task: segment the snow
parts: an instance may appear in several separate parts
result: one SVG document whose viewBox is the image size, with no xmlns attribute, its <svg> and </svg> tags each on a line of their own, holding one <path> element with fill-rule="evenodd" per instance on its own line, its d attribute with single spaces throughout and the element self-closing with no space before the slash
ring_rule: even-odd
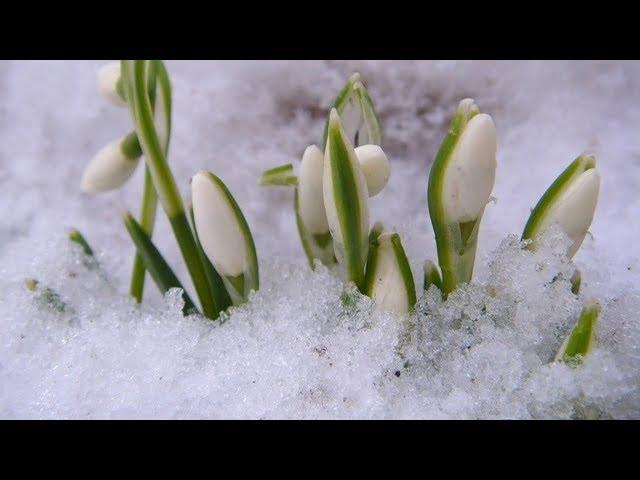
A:
<svg viewBox="0 0 640 480">
<path fill-rule="evenodd" d="M 187 199 L 189 177 L 204 168 L 221 176 L 240 204 L 254 235 L 260 264 L 261 290 L 221 323 L 181 315 L 178 291 L 162 297 L 148 278 L 141 308 L 126 297 L 134 249 L 121 222 L 124 211 L 138 212 L 142 188 L 142 167 L 119 191 L 93 196 L 83 195 L 78 185 L 87 162 L 102 146 L 132 129 L 126 111 L 109 104 L 96 93 L 96 71 L 104 61 L 0 62 L 0 418 L 640 418 L 640 247 L 637 242 L 640 180 L 640 62 L 316 62 L 166 62 L 174 84 L 174 123 L 170 160 L 180 188 Z M 418 285 L 422 285 L 422 262 L 437 259 L 426 203 L 428 168 L 460 99 L 470 97 L 495 120 L 498 133 L 498 168 L 493 202 L 487 206 L 480 230 L 475 282 L 456 291 L 444 304 L 432 289 L 422 297 L 414 314 L 404 317 L 374 311 L 370 299 L 344 290 L 337 271 L 309 269 L 296 232 L 292 194 L 287 188 L 261 188 L 256 185 L 263 169 L 300 159 L 307 145 L 320 142 L 327 106 L 348 76 L 359 70 L 379 112 L 392 175 L 386 188 L 370 201 L 371 219 L 399 231 Z M 517 242 L 531 208 L 554 178 L 583 150 L 594 151 L 602 178 L 599 204 L 591 231 L 572 263 L 562 256 L 568 240 L 553 230 L 537 252 L 524 251 Z M 594 297 L 602 304 L 598 344 L 580 369 L 550 362 L 586 301 Z M 154 240 L 185 285 L 188 279 L 164 214 L 160 210 Z M 71 226 L 80 229 L 96 252 L 100 269 L 87 269 L 80 250 L 65 238 Z M 46 286 L 58 292 L 67 309 L 61 313 L 46 302 Z M 583 273 L 580 297 L 570 293 L 569 279 L 576 267 Z M 24 288 L 27 277 L 39 280 L 36 292 Z"/>
</svg>

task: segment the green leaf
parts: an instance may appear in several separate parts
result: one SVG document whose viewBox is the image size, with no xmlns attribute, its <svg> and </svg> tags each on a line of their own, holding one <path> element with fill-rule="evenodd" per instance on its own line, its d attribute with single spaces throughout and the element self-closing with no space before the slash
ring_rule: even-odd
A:
<svg viewBox="0 0 640 480">
<path fill-rule="evenodd" d="M 211 294 L 216 305 L 216 309 L 219 311 L 225 311 L 232 303 L 231 299 L 222 279 L 211 262 L 209 260 L 200 243 L 193 214 L 192 205 L 189 209 L 191 223 L 194 233 L 195 239 L 201 259 L 204 265 L 211 290 Z"/>
<path fill-rule="evenodd" d="M 412 309 L 416 302 L 416 297 L 415 284 L 409 262 L 402 245 L 400 237 L 397 233 L 391 234 L 391 241 L 394 251 L 396 259 L 396 262 L 398 266 L 403 280 L 409 308 Z"/>
<path fill-rule="evenodd" d="M 69 240 L 74 243 L 80 246 L 85 256 L 82 261 L 86 268 L 90 270 L 97 269 L 99 265 L 95 257 L 92 249 L 82 234 L 78 230 L 74 229 L 69 232 Z"/>
<path fill-rule="evenodd" d="M 593 301 L 586 305 L 583 309 L 574 328 L 561 347 L 556 357 L 556 361 L 562 361 L 574 367 L 583 362 L 595 343 L 595 338 L 597 322 L 601 311 L 601 307 L 598 302 Z"/>
<path fill-rule="evenodd" d="M 146 269 L 150 274 L 160 291 L 164 294 L 171 288 L 178 288 L 182 289 L 184 302 L 183 313 L 186 315 L 198 312 L 195 306 L 184 288 L 168 264 L 164 259 L 151 240 L 131 214 L 127 213 L 124 217 L 124 223 L 138 252 L 143 260 Z"/>
<path fill-rule="evenodd" d="M 329 182 L 329 186 L 325 183 L 324 192 L 325 206 L 333 238 L 336 245 L 340 252 L 338 259 L 345 267 L 347 281 L 352 281 L 362 293 L 364 285 L 364 263 L 367 253 L 368 203 L 368 193 L 363 173 L 359 170 L 360 166 L 353 147 L 347 140 L 339 117 L 336 111 L 332 110 L 329 125 L 327 144 L 325 158 L 325 169 L 324 182 Z"/>
<path fill-rule="evenodd" d="M 168 165 L 165 153 L 170 125 L 169 115 L 165 120 L 167 132 L 157 130 L 154 121 L 154 113 L 150 100 L 148 89 L 148 70 L 151 62 L 142 60 L 127 60 L 121 62 L 122 76 L 130 113 L 135 124 L 138 138 L 143 149 L 155 190 L 168 218 L 202 306 L 203 312 L 208 318 L 216 318 L 218 313 L 210 291 L 204 266 L 201 261 L 193 234 L 186 218 L 183 201 L 173 175 Z M 170 88 L 164 64 L 155 62 L 155 66 L 161 93 L 159 99 L 164 103 L 167 113 L 171 110 Z"/>
<path fill-rule="evenodd" d="M 571 292 L 576 295 L 579 295 L 580 290 L 581 286 L 581 281 L 582 279 L 581 274 L 579 270 L 575 270 L 575 271 L 571 278 L 570 277 L 571 287 Z"/>
<path fill-rule="evenodd" d="M 264 171 L 259 182 L 259 186 L 296 186 L 298 181 L 296 176 L 293 172 L 293 164 L 286 164 Z"/>
<path fill-rule="evenodd" d="M 49 287 L 41 287 L 38 281 L 32 278 L 25 279 L 25 286 L 30 292 L 38 293 L 35 298 L 40 305 L 45 308 L 59 313 L 74 312 L 73 307 L 66 303 L 56 291 Z"/>
</svg>

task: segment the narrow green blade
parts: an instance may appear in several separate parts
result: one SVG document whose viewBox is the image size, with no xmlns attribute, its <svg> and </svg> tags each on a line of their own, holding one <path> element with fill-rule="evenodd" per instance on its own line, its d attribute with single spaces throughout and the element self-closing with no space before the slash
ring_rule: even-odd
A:
<svg viewBox="0 0 640 480">
<path fill-rule="evenodd" d="M 131 214 L 127 213 L 124 218 L 124 223 L 138 252 L 142 258 L 145 267 L 162 293 L 166 293 L 171 288 L 178 288 L 182 289 L 184 302 L 183 313 L 186 315 L 198 312 L 195 306 L 184 288 L 170 267 L 164 259 L 151 240 Z"/>
<path fill-rule="evenodd" d="M 83 263 L 88 270 L 93 270 L 99 267 L 99 263 L 95 257 L 92 249 L 82 234 L 78 230 L 74 229 L 69 232 L 69 240 L 74 243 L 80 246 L 85 256 L 82 260 Z"/>
<path fill-rule="evenodd" d="M 194 232 L 195 241 L 205 268 L 205 272 L 211 288 L 211 293 L 218 311 L 225 311 L 232 303 L 231 299 L 222 279 L 206 255 L 200 243 L 193 215 L 193 207 L 189 205 L 189 212 L 191 224 Z"/>
<path fill-rule="evenodd" d="M 400 271 L 404 284 L 407 297 L 407 301 L 410 311 L 416 305 L 416 293 L 415 284 L 409 262 L 401 242 L 399 234 L 395 233 L 391 237 L 391 241 L 394 251 L 396 259 L 396 262 Z"/>
<path fill-rule="evenodd" d="M 336 246 L 340 251 L 337 259 L 345 266 L 347 281 L 352 281 L 361 292 L 364 287 L 364 263 L 366 259 L 368 246 L 367 242 L 368 226 L 368 194 L 365 180 L 360 168 L 353 146 L 348 142 L 339 117 L 336 111 L 332 110 L 330 117 L 325 160 L 325 171 L 324 182 L 331 182 L 325 185 L 324 189 L 325 206 Z M 335 219 L 335 225 L 331 225 Z"/>
<path fill-rule="evenodd" d="M 293 164 L 286 164 L 264 171 L 259 182 L 259 186 L 297 186 L 297 178 L 293 171 Z"/>
<path fill-rule="evenodd" d="M 563 344 L 556 357 L 556 360 L 560 360 L 565 362 L 572 366 L 576 366 L 582 362 L 593 346 L 595 342 L 595 335 L 598 318 L 601 311 L 601 307 L 598 302 L 593 301 L 586 305 L 582 311 L 574 328 Z"/>
</svg>

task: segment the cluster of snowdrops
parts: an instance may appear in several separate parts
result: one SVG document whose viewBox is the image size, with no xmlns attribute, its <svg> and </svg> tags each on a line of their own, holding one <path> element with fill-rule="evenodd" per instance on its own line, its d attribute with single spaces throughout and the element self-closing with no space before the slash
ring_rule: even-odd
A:
<svg viewBox="0 0 640 480">
<path fill-rule="evenodd" d="M 185 205 L 168 162 L 171 127 L 171 83 L 164 62 L 156 60 L 124 61 L 104 65 L 98 72 L 98 91 L 114 104 L 128 108 L 133 125 L 131 133 L 108 144 L 89 162 L 80 185 L 85 192 L 96 193 L 118 188 L 131 176 L 143 157 L 146 170 L 139 218 L 127 213 L 123 220 L 136 248 L 129 293 L 140 303 L 147 271 L 162 293 L 176 287 L 182 289 L 185 314 L 199 313 L 213 321 L 248 300 L 250 293 L 259 289 L 258 261 L 251 230 L 239 206 L 221 178 L 212 172 L 200 171 L 191 180 L 191 204 Z M 346 285 L 352 285 L 373 300 L 377 309 L 403 314 L 412 311 L 417 299 L 414 278 L 399 234 L 371 221 L 367 200 L 383 190 L 391 174 L 390 162 L 382 148 L 382 133 L 373 102 L 359 74 L 352 74 L 330 108 L 320 144 L 307 147 L 297 168 L 290 163 L 265 171 L 259 184 L 293 189 L 293 208 L 300 239 L 310 266 L 338 264 Z M 438 289 L 444 299 L 460 285 L 472 281 L 479 228 L 485 208 L 491 198 L 496 169 L 497 133 L 491 116 L 482 112 L 472 99 L 461 100 L 431 167 L 428 178 L 428 209 L 437 245 L 437 263 L 425 260 L 423 290 Z M 572 240 L 566 254 L 569 259 L 577 252 L 593 220 L 598 197 L 600 179 L 593 155 L 581 154 L 555 179 L 532 211 L 522 234 L 522 248 L 535 249 L 541 235 L 555 224 Z M 594 343 L 600 307 L 596 301 L 587 302 L 555 358 L 574 366 L 581 364 Z M 167 215 L 197 295 L 197 303 L 189 295 L 152 241 L 158 202 Z M 69 239 L 81 245 L 90 260 L 93 252 L 81 234 L 75 230 Z M 577 295 L 580 288 L 580 271 L 571 278 L 572 291 Z M 59 301 L 54 292 L 46 291 L 51 301 Z M 33 290 L 39 287 L 34 279 L 26 285 Z"/>
</svg>

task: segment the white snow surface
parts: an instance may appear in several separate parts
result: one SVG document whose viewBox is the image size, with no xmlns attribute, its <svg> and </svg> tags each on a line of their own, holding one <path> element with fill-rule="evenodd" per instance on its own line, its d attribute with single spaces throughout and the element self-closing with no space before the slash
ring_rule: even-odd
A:
<svg viewBox="0 0 640 480">
<path fill-rule="evenodd" d="M 221 176 L 242 208 L 256 240 L 262 289 L 220 323 L 182 314 L 178 289 L 163 298 L 148 277 L 144 303 L 137 307 L 127 294 L 134 249 L 121 221 L 124 211 L 138 212 L 143 180 L 142 167 L 119 191 L 93 196 L 80 193 L 80 177 L 90 158 L 105 144 L 132 129 L 128 113 L 98 97 L 95 74 L 102 61 L 0 61 L 0 418 L 640 418 L 640 252 L 637 219 L 640 209 L 640 62 L 331 61 L 167 62 L 174 89 L 174 117 L 170 162 L 181 190 L 188 199 L 190 176 L 204 168 Z M 359 70 L 379 112 L 392 173 L 386 189 L 370 201 L 371 219 L 399 232 L 420 287 L 423 261 L 438 260 L 425 198 L 429 167 L 460 99 L 471 96 L 495 121 L 498 132 L 498 168 L 493 196 L 482 221 L 474 284 L 462 287 L 443 303 L 434 290 L 421 294 L 415 313 L 404 317 L 375 312 L 369 299 L 345 290 L 337 270 L 309 270 L 297 235 L 291 189 L 257 187 L 263 169 L 299 160 L 308 144 L 319 143 L 328 105 L 349 75 Z M 599 204 L 590 233 L 572 263 L 562 256 L 568 240 L 552 230 L 537 253 L 522 249 L 518 240 L 531 209 L 555 177 L 584 149 L 595 152 L 602 178 Z M 597 345 L 580 368 L 551 362 L 586 301 L 595 297 L 602 305 Z M 185 285 L 193 293 L 165 214 L 160 208 L 154 240 Z M 71 226 L 80 229 L 94 249 L 101 269 L 87 270 L 82 253 L 66 239 Z M 46 303 L 46 286 L 56 291 L 68 308 L 61 313 Z M 576 267 L 583 273 L 582 294 L 571 295 L 569 279 Z M 40 282 L 36 293 L 25 289 L 24 280 L 33 276 Z"/>
</svg>

